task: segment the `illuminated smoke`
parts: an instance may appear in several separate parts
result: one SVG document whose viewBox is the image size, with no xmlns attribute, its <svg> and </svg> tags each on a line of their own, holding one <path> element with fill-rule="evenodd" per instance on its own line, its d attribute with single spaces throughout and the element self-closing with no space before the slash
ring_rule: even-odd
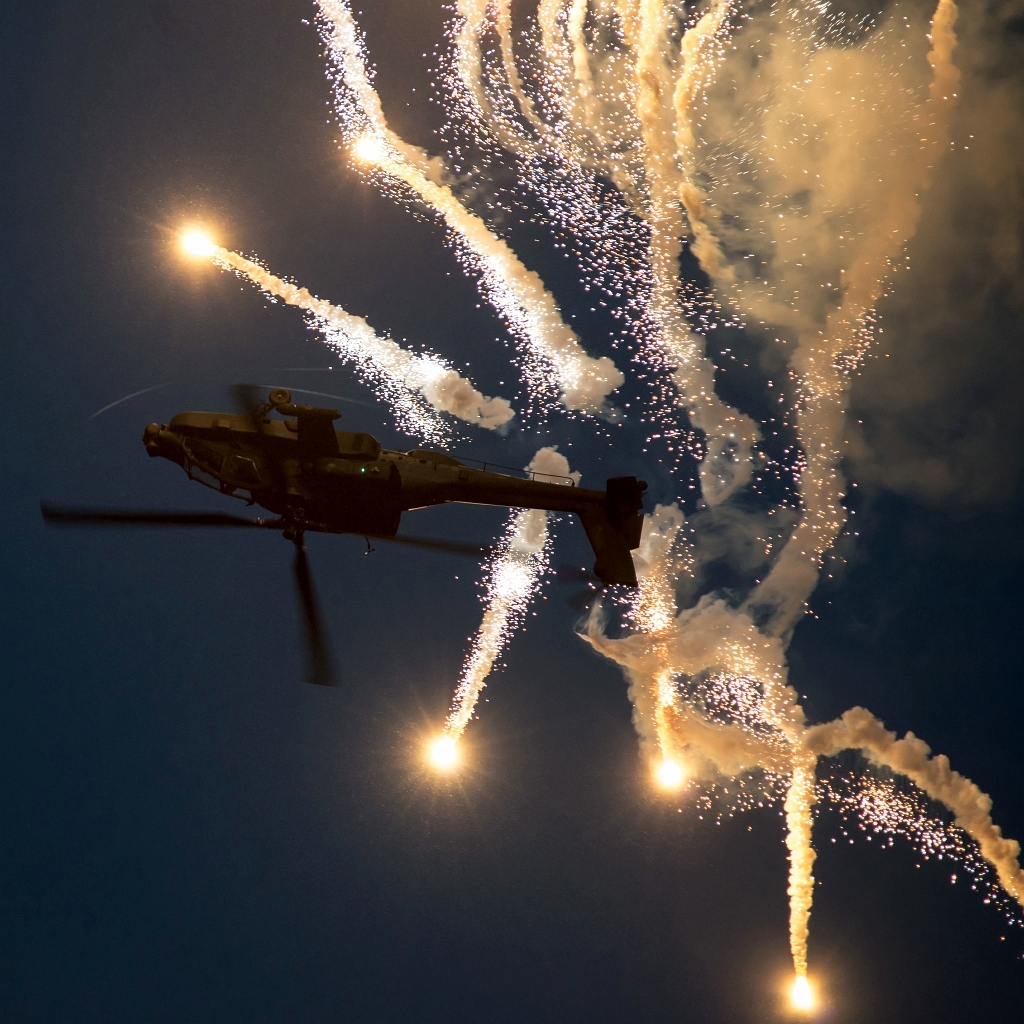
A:
<svg viewBox="0 0 1024 1024">
<path fill-rule="evenodd" d="M 788 893 L 790 900 L 790 946 L 797 978 L 807 978 L 807 947 L 814 881 L 812 870 L 816 855 L 811 841 L 812 827 L 812 807 L 815 800 L 815 776 L 816 760 L 814 756 L 795 754 L 793 761 L 791 776 L 784 805 L 787 828 L 786 842 L 790 861 Z"/>
<path fill-rule="evenodd" d="M 809 1007 L 815 996 L 807 975 L 807 941 L 814 883 L 812 829 L 817 759 L 850 747 L 907 778 L 950 809 L 1015 901 L 1023 897 L 1018 847 L 991 822 L 989 799 L 913 736 L 900 741 L 860 708 L 827 725 L 809 727 L 787 676 L 786 648 L 845 520 L 842 462 L 849 385 L 874 337 L 876 311 L 921 217 L 921 195 L 948 142 L 948 122 L 958 86 L 954 0 L 939 0 L 930 24 L 892 5 L 858 37 L 849 37 L 827 4 L 812 0 L 745 5 L 738 0 L 709 0 L 702 11 L 660 0 L 538 0 L 527 60 L 516 63 L 509 0 L 457 0 L 450 65 L 443 76 L 451 132 L 511 154 L 512 168 L 557 228 L 575 237 L 585 287 L 604 290 L 625 309 L 643 369 L 670 378 L 676 391 L 645 410 L 661 432 L 650 439 L 678 438 L 691 424 L 703 432 L 702 505 L 687 522 L 676 506 L 659 506 L 646 520 L 636 562 L 640 589 L 628 608 L 614 598 L 593 606 L 584 638 L 626 672 L 642 751 L 653 767 L 670 764 L 698 785 L 756 777 L 765 801 L 783 794 L 789 860 L 790 940 L 795 971 L 794 1004 Z M 339 76 L 339 113 L 360 158 L 388 183 L 399 181 L 444 217 L 471 270 L 516 336 L 554 375 L 569 407 L 598 410 L 622 378 L 607 376 L 573 407 L 576 339 L 561 322 L 545 288 L 455 196 L 441 161 L 404 144 L 388 130 L 367 79 L 360 41 L 346 6 L 324 2 L 320 6 L 340 33 L 331 48 Z M 756 474 L 766 471 L 759 427 L 720 396 L 706 340 L 722 325 L 745 326 L 768 343 L 771 361 L 783 367 L 779 417 L 797 438 L 790 473 L 793 499 L 771 519 L 751 508 Z M 489 671 L 537 585 L 544 546 L 512 548 L 529 514 L 517 513 L 488 576 L 488 607 L 464 670 L 448 729 L 456 736 L 466 727 Z M 744 593 L 700 595 L 700 573 L 717 556 L 757 568 Z M 709 294 L 679 276 L 680 259 L 695 256 L 712 285 Z M 627 634 L 612 638 L 605 622 L 618 609 Z M 549 314 L 553 334 L 538 341 L 535 320 Z M 561 370 L 554 354 L 571 355 Z"/>
<path fill-rule="evenodd" d="M 563 322 L 556 302 L 536 272 L 527 269 L 503 240 L 489 230 L 486 224 L 459 202 L 446 182 L 447 173 L 442 160 L 404 142 L 388 125 L 367 69 L 363 46 L 349 7 L 340 0 L 320 0 L 318 5 L 325 28 L 324 35 L 335 69 L 337 110 L 343 126 L 356 144 L 355 158 L 408 187 L 446 222 L 464 265 L 476 279 L 484 297 L 494 307 L 524 351 L 526 380 L 541 408 L 547 409 L 553 400 L 561 400 L 568 409 L 594 414 L 611 414 L 606 398 L 625 381 L 609 357 L 592 358 L 583 350 L 575 333 Z"/>
<path fill-rule="evenodd" d="M 995 869 L 1003 889 L 1024 907 L 1024 875 L 1019 862 L 1020 846 L 1017 841 L 1003 837 L 990 815 L 992 801 L 975 784 L 952 769 L 946 756 L 940 754 L 932 757 L 928 745 L 911 733 L 900 739 L 864 708 L 855 707 L 833 722 L 811 727 L 807 730 L 804 742 L 807 749 L 817 755 L 833 755 L 845 749 L 859 749 L 872 763 L 886 767 L 908 778 L 931 798 L 941 803 L 953 813 L 955 822 L 978 843 L 981 854 Z"/>
<path fill-rule="evenodd" d="M 636 628 L 648 634 L 659 635 L 670 628 L 676 615 L 675 581 L 681 569 L 677 542 L 683 523 L 683 516 L 677 505 L 656 506 L 653 513 L 644 517 L 640 545 L 634 556 L 639 587 L 630 607 L 629 618 Z M 676 704 L 673 672 L 666 668 L 640 683 L 632 679 L 629 695 L 634 707 L 634 724 L 651 761 L 656 765 L 679 764 L 681 752 L 674 740 L 668 719 Z"/>
<path fill-rule="evenodd" d="M 485 574 L 486 606 L 481 624 L 474 638 L 457 686 L 445 732 L 456 739 L 461 735 L 473 717 L 478 700 L 494 664 L 512 635 L 519 627 L 548 567 L 549 555 L 548 513 L 542 510 L 528 509 L 513 512 Z M 547 482 L 564 483 L 570 477 L 578 483 L 579 474 L 570 474 L 568 462 L 554 447 L 540 449 L 527 468 L 529 472 L 542 474 Z"/>
<path fill-rule="evenodd" d="M 485 397 L 467 380 L 435 355 L 409 352 L 390 339 L 378 336 L 365 320 L 312 295 L 309 291 L 273 275 L 257 263 L 211 243 L 210 257 L 216 264 L 244 276 L 268 295 L 305 310 L 309 316 L 309 325 L 318 332 L 343 361 L 353 364 L 364 380 L 388 401 L 402 429 L 436 443 L 447 439 L 447 428 L 436 412 L 447 412 L 461 419 L 492 430 L 502 427 L 513 418 L 514 412 L 506 399 Z"/>
<path fill-rule="evenodd" d="M 676 613 L 676 599 L 675 582 L 686 561 L 686 555 L 678 550 L 677 541 L 685 519 L 677 504 L 668 506 L 656 505 L 652 513 L 644 516 L 640 545 L 633 555 L 639 585 L 630 610 L 631 618 L 638 628 L 648 633 L 659 633 L 671 625 Z"/>
<path fill-rule="evenodd" d="M 648 312 L 655 342 L 671 369 L 682 402 L 689 410 L 693 424 L 705 432 L 708 449 L 701 466 L 702 493 L 710 504 L 720 503 L 750 480 L 752 448 L 758 437 L 757 427 L 748 417 L 724 404 L 715 392 L 714 365 L 704 354 L 705 342 L 690 329 L 680 293 L 679 264 L 685 233 L 683 197 L 697 194 L 682 172 L 675 143 L 680 129 L 672 123 L 678 112 L 687 110 L 694 93 L 695 67 L 702 45 L 688 46 L 687 41 L 696 33 L 703 38 L 707 16 L 683 36 L 682 70 L 673 89 L 674 70 L 667 60 L 669 23 L 666 9 L 659 3 L 641 2 L 635 61 L 636 115 L 640 125 L 644 199 L 636 206 L 648 227 L 650 283 Z M 708 249 L 704 220 L 694 221 L 703 232 L 704 250 Z M 696 209 L 700 204 L 694 197 L 690 204 Z"/>
</svg>

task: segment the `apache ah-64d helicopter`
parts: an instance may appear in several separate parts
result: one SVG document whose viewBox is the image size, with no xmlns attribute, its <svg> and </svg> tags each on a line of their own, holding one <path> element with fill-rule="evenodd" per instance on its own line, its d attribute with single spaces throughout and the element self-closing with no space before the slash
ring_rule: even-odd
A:
<svg viewBox="0 0 1024 1024">
<path fill-rule="evenodd" d="M 633 477 L 610 478 L 604 491 L 576 487 L 572 478 L 546 478 L 536 472 L 526 479 L 467 465 L 444 453 L 430 450 L 388 451 L 370 434 L 334 430 L 338 410 L 292 404 L 290 391 L 276 387 L 263 402 L 252 386 L 240 385 L 234 390 L 246 414 L 187 412 L 176 415 L 166 427 L 153 423 L 144 428 L 143 441 L 149 456 L 166 458 L 184 468 L 189 478 L 275 513 L 276 519 L 255 519 L 217 513 L 62 508 L 41 504 L 42 517 L 52 525 L 213 526 L 278 530 L 296 545 L 295 572 L 309 644 L 312 682 L 332 684 L 334 673 L 303 544 L 304 532 L 344 533 L 481 556 L 487 550 L 476 545 L 397 535 L 403 512 L 451 502 L 502 506 L 578 514 L 596 556 L 594 575 L 603 584 L 638 585 L 630 551 L 640 545 L 644 483 Z"/>
</svg>

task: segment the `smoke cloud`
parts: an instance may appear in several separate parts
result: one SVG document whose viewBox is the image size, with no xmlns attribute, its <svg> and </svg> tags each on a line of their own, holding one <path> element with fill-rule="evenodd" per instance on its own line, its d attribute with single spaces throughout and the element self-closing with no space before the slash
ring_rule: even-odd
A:
<svg viewBox="0 0 1024 1024">
<path fill-rule="evenodd" d="M 1024 163 L 1020 156 L 1020 139 L 1024 137 L 1024 86 L 1019 75 L 1024 36 L 1010 27 L 1024 24 L 1024 3 L 995 1 L 970 5 L 958 24 L 957 62 L 962 73 L 958 106 L 951 130 L 952 147 L 935 167 L 929 207 L 889 294 L 878 304 L 884 333 L 877 338 L 877 357 L 867 360 L 852 387 L 847 458 L 852 474 L 863 483 L 907 494 L 924 501 L 966 507 L 1006 501 L 1020 485 L 1024 447 L 1024 348 L 1011 340 L 1024 313 Z"/>
<path fill-rule="evenodd" d="M 671 407 L 650 410 L 663 430 L 682 410 L 704 434 L 700 507 L 686 520 L 677 505 L 660 506 L 646 518 L 636 561 L 640 586 L 624 615 L 625 635 L 611 636 L 609 603 L 594 603 L 584 639 L 625 670 L 643 752 L 654 762 L 674 761 L 702 779 L 760 771 L 784 786 L 789 865 L 790 941 L 796 976 L 805 979 L 815 856 L 811 833 L 817 757 L 851 746 L 904 775 L 951 809 L 1015 899 L 1023 897 L 1017 847 L 993 825 L 986 796 L 912 736 L 898 740 L 861 708 L 828 725 L 810 728 L 787 677 L 786 648 L 818 582 L 822 561 L 845 527 L 846 468 L 876 481 L 937 496 L 959 487 L 968 501 L 992 475 L 956 476 L 980 437 L 1017 436 L 1008 400 L 995 404 L 995 425 L 967 432 L 973 439 L 938 455 L 911 428 L 968 381 L 991 380 L 962 334 L 941 326 L 947 300 L 926 303 L 924 290 L 953 285 L 956 270 L 940 271 L 941 251 L 919 260 L 911 239 L 962 238 L 983 257 L 965 278 L 977 292 L 955 323 L 977 314 L 996 324 L 999 310 L 1020 303 L 1020 168 L 990 156 L 1018 152 L 1020 110 L 987 117 L 995 97 L 1019 100 L 989 39 L 1010 3 L 973 7 L 962 29 L 954 0 L 910 0 L 856 20 L 817 0 L 710 0 L 702 10 L 658 0 L 538 0 L 529 63 L 516 64 L 508 1 L 458 0 L 449 76 L 456 121 L 512 154 L 523 181 L 551 208 L 551 221 L 578 231 L 582 250 L 606 244 L 600 206 L 610 181 L 618 193 L 606 208 L 619 230 L 606 265 L 593 264 L 587 286 L 614 276 L 645 369 L 664 370 L 677 389 Z M 524 271 L 507 246 L 455 200 L 440 167 L 389 134 L 369 85 L 355 29 L 345 28 L 335 56 L 355 127 L 374 131 L 366 162 L 412 189 L 446 220 L 496 308 L 557 382 L 567 406 L 595 410 L 620 381 L 618 371 L 585 363 L 539 278 Z M 782 425 L 796 436 L 785 467 L 793 493 L 774 507 L 754 479 L 763 437 L 751 417 L 723 400 L 705 337 L 725 319 L 764 339 L 763 361 L 787 375 Z M 459 685 L 448 729 L 458 735 L 471 717 L 485 679 L 536 586 L 547 548 L 544 513 L 516 513 L 488 574 L 488 604 Z M 679 278 L 686 248 L 708 275 L 714 296 Z M 903 356 L 863 363 L 878 337 Z M 338 0 L 324 0 L 320 8 L 340 25 L 352 16 Z M 942 330 L 956 359 L 925 354 Z M 978 150 L 949 167 L 967 133 Z M 986 186 L 973 193 L 961 188 L 963 167 Z M 935 180 L 946 212 L 924 197 Z M 996 229 L 1001 191 L 1010 226 Z M 734 574 L 726 585 L 714 579 L 720 562 Z M 885 375 L 900 367 L 902 396 Z M 957 121 L 951 120 L 962 89 L 969 94 Z M 859 413 L 850 424 L 851 385 Z"/>
</svg>

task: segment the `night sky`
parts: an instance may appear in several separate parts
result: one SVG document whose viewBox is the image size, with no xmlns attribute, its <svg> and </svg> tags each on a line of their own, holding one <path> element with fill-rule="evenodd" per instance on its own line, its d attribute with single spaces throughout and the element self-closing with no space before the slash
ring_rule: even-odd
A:
<svg viewBox="0 0 1024 1024">
<path fill-rule="evenodd" d="M 176 232 L 190 221 L 391 334 L 465 364 L 485 394 L 517 395 L 509 338 L 445 244 L 443 230 L 362 183 L 340 151 L 312 4 L 303 0 L 109 1 L 6 5 L 3 20 L 2 258 L 3 543 L 0 547 L 0 1020 L 15 1022 L 203 1021 L 488 1022 L 758 1022 L 788 1019 L 782 990 L 790 976 L 783 826 L 776 807 L 713 823 L 691 801 L 654 792 L 637 748 L 622 672 L 576 637 L 575 589 L 550 582 L 486 690 L 459 773 L 440 779 L 424 766 L 422 744 L 440 726 L 481 608 L 474 563 L 446 555 L 378 546 L 366 556 L 362 538 L 311 536 L 307 544 L 343 677 L 336 690 L 306 685 L 289 545 L 273 535 L 210 531 L 47 531 L 38 502 L 241 511 L 142 449 L 142 427 L 186 409 L 230 409 L 226 388 L 239 381 L 311 388 L 342 397 L 343 429 L 371 431 L 386 447 L 413 448 L 369 389 L 336 362 L 294 311 L 222 271 L 181 259 Z M 901 734 L 913 730 L 994 798 L 994 818 L 1009 836 L 1024 838 L 1024 685 L 1024 493 L 1021 488 L 1024 291 L 1018 246 L 967 334 L 933 331 L 934 351 L 899 347 L 921 280 L 892 308 L 883 339 L 897 371 L 868 368 L 855 401 L 883 446 L 897 428 L 934 451 L 979 452 L 964 488 L 908 488 L 867 460 L 855 501 L 857 516 L 789 649 L 792 679 L 813 722 L 863 704 Z M 809 956 L 829 1021 L 862 1024 L 1012 1021 L 1024 1005 L 1024 937 L 945 863 L 923 862 L 904 840 L 884 851 L 826 811 L 816 824 L 817 880 Z M 444 12 L 423 0 L 365 0 L 361 17 L 392 127 L 412 142 L 439 149 L 430 83 Z M 670 501 L 679 490 L 634 429 L 557 418 L 498 438 L 466 426 L 455 450 L 521 467 L 541 445 L 556 443 L 591 487 L 624 472 L 649 478 L 652 500 Z M 525 262 L 541 272 L 594 354 L 612 354 L 613 320 L 596 312 L 542 228 L 508 228 Z M 407 516 L 404 530 L 487 542 L 502 527 L 502 510 L 453 506 Z M 898 426 L 873 398 L 924 364 L 953 368 Z M 1024 58 L 1021 5 L 993 3 L 1005 52 Z M 554 562 L 585 563 L 590 553 L 578 522 L 559 525 Z M 1001 213 L 1019 244 L 1023 185 Z M 946 210 L 968 200 L 941 176 L 936 184 Z M 109 402 L 160 385 L 95 417 Z"/>
</svg>

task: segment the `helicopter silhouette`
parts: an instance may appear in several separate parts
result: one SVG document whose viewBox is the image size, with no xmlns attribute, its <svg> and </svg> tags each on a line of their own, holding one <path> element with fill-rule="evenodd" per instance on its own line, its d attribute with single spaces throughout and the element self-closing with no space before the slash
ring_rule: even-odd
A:
<svg viewBox="0 0 1024 1024">
<path fill-rule="evenodd" d="M 73 508 L 40 503 L 43 520 L 54 526 L 191 526 L 277 530 L 295 545 L 294 573 L 305 625 L 311 683 L 333 686 L 336 674 L 303 541 L 306 532 L 350 534 L 371 538 L 483 558 L 491 549 L 477 544 L 398 534 L 403 513 L 451 502 L 575 513 L 582 522 L 596 558 L 593 575 L 601 585 L 638 586 L 631 551 L 640 545 L 644 483 L 634 477 L 611 477 L 603 491 L 577 487 L 573 478 L 536 473 L 523 477 L 470 465 L 442 452 L 419 448 L 406 452 L 386 450 L 369 433 L 336 431 L 333 422 L 341 417 L 336 409 L 292 404 L 290 391 L 275 387 L 264 401 L 252 385 L 235 385 L 234 394 L 243 413 L 182 412 L 165 425 L 149 423 L 142 439 L 150 457 L 163 457 L 182 467 L 189 478 L 275 514 L 273 519 L 250 518 L 223 513 Z"/>
</svg>

